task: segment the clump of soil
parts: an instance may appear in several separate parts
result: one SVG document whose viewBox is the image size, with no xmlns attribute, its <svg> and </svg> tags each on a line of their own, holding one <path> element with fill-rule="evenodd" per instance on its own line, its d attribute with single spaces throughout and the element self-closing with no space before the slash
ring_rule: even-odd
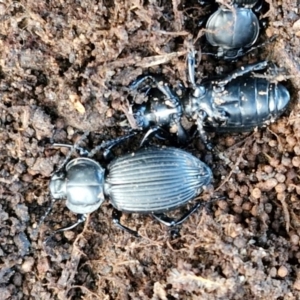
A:
<svg viewBox="0 0 300 300">
<path fill-rule="evenodd" d="M 210 13 L 209 7 L 202 6 L 196 1 L 14 1 L 0 2 L 0 183 L 0 299 L 267 299 L 298 299 L 300 295 L 299 241 L 300 231 L 299 203 L 300 129 L 299 107 L 300 83 L 299 79 L 300 33 L 299 9 L 295 1 L 265 1 L 268 8 L 262 17 L 268 18 L 267 27 L 262 31 L 258 44 L 276 34 L 275 41 L 253 51 L 235 62 L 219 61 L 202 53 L 212 49 L 205 43 L 204 32 L 197 25 L 199 19 Z M 119 124 L 126 119 L 124 108 L 132 97 L 127 85 L 138 76 L 147 71 L 163 74 L 175 87 L 180 81 L 187 86 L 186 53 L 193 44 L 197 52 L 197 81 L 216 75 L 225 74 L 241 65 L 267 59 L 278 65 L 280 78 L 288 88 L 292 97 L 288 111 L 274 123 L 266 128 L 243 134 L 210 134 L 219 155 L 209 153 L 196 139 L 185 149 L 205 161 L 211 167 L 214 177 L 213 187 L 197 201 L 208 202 L 211 196 L 219 196 L 220 200 L 204 206 L 184 223 L 177 238 L 171 239 L 168 229 L 149 216 L 124 215 L 122 222 L 131 228 L 137 229 L 143 238 L 137 239 L 115 227 L 111 219 L 112 208 L 107 201 L 95 213 L 91 214 L 84 225 L 57 235 L 48 243 L 43 243 L 52 230 L 74 223 L 77 217 L 65 207 L 64 201 L 58 201 L 43 224 L 37 226 L 51 202 L 48 185 L 51 174 L 62 164 L 69 150 L 48 148 L 51 142 L 73 144 L 85 133 L 91 132 L 79 145 L 92 149 L 104 141 L 127 133 Z M 116 150 L 116 155 L 137 149 L 139 137 Z"/>
</svg>

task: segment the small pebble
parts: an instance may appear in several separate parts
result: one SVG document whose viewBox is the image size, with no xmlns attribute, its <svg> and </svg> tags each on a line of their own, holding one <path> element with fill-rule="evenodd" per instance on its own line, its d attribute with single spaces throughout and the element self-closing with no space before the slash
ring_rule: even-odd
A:
<svg viewBox="0 0 300 300">
<path fill-rule="evenodd" d="M 274 178 L 270 178 L 268 179 L 267 179 L 263 185 L 265 191 L 269 191 L 271 190 L 277 185 L 278 181 Z"/>
<path fill-rule="evenodd" d="M 299 290 L 300 290 L 300 279 L 298 279 L 294 282 L 293 287 L 294 289 Z"/>
<path fill-rule="evenodd" d="M 33 267 L 34 263 L 34 259 L 32 257 L 28 257 L 23 263 L 21 267 L 22 267 L 22 270 L 26 273 L 31 271 Z"/>
<path fill-rule="evenodd" d="M 299 236 L 295 234 L 294 234 L 290 236 L 290 240 L 293 245 L 298 245 L 299 243 Z"/>
<path fill-rule="evenodd" d="M 253 189 L 251 194 L 253 198 L 258 199 L 261 197 L 261 190 L 259 188 L 255 188 Z"/>
<path fill-rule="evenodd" d="M 280 266 L 277 272 L 277 275 L 282 278 L 286 277 L 288 273 L 288 269 L 284 266 Z"/>
<path fill-rule="evenodd" d="M 299 167 L 300 165 L 300 157 L 299 156 L 295 156 L 294 158 L 293 156 L 292 163 L 294 167 Z"/>
<path fill-rule="evenodd" d="M 272 277 L 276 277 L 277 273 L 277 271 L 275 267 L 272 267 L 269 272 L 269 275 Z"/>
</svg>

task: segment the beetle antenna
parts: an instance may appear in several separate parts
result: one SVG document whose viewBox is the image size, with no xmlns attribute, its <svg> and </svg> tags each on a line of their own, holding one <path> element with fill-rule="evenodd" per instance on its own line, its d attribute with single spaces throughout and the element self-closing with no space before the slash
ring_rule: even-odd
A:
<svg viewBox="0 0 300 300">
<path fill-rule="evenodd" d="M 37 226 L 33 232 L 33 234 L 34 238 L 37 234 L 41 226 L 44 222 L 45 218 L 49 215 L 53 207 L 56 200 L 57 199 L 51 198 L 51 202 L 50 205 L 43 216 L 41 218 Z"/>
<path fill-rule="evenodd" d="M 51 146 L 54 148 L 61 147 L 65 147 L 70 149 L 69 153 L 66 156 L 64 160 L 54 173 L 56 173 L 60 171 L 65 165 L 69 160 L 72 155 L 78 150 L 82 156 L 86 156 L 88 155 L 88 151 L 84 149 L 79 146 L 79 143 L 83 140 L 88 136 L 90 132 L 88 131 L 86 131 L 78 140 L 74 145 L 64 144 L 55 143 Z"/>
</svg>

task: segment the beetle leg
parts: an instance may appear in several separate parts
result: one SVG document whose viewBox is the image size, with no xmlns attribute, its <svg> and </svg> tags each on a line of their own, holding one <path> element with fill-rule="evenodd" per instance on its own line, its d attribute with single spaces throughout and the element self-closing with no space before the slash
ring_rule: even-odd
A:
<svg viewBox="0 0 300 300">
<path fill-rule="evenodd" d="M 179 143 L 182 144 L 186 143 L 188 139 L 188 135 L 187 135 L 186 131 L 181 124 L 181 123 L 176 124 L 178 125 L 177 135 Z"/>
<path fill-rule="evenodd" d="M 70 150 L 66 157 L 65 158 L 62 164 L 57 168 L 57 172 L 61 170 L 69 160 L 73 153 L 77 150 L 79 150 L 81 155 L 83 156 L 87 156 L 88 152 L 88 151 L 83 148 L 79 146 L 79 143 L 89 135 L 89 131 L 86 131 L 74 145 L 72 145 L 56 143 L 53 144 L 52 147 L 63 147 L 70 148 Z"/>
<path fill-rule="evenodd" d="M 134 81 L 130 83 L 129 88 L 132 90 L 138 89 L 146 80 L 151 79 L 152 79 L 152 81 L 156 83 L 157 82 L 161 81 L 161 78 L 157 75 L 148 74 L 146 75 L 141 75 L 137 77 Z"/>
<path fill-rule="evenodd" d="M 61 147 L 65 147 L 70 149 L 71 150 L 73 149 L 78 150 L 81 156 L 87 156 L 89 152 L 85 149 L 83 147 L 79 147 L 81 146 L 74 144 L 76 145 L 63 144 L 57 143 L 55 143 L 51 146 L 55 148 Z"/>
<path fill-rule="evenodd" d="M 259 13 L 262 9 L 263 5 L 263 1 L 261 0 L 257 1 L 256 4 L 254 0 L 253 3 L 255 3 L 255 4 L 252 8 L 252 9 L 255 13 Z"/>
<path fill-rule="evenodd" d="M 133 136 L 134 136 L 139 132 L 135 131 L 132 131 L 132 132 L 124 136 L 119 137 L 108 141 L 103 142 L 99 145 L 94 148 L 88 155 L 88 157 L 91 157 L 95 155 L 95 153 L 101 150 L 104 150 L 103 155 L 105 159 L 109 160 L 112 155 L 111 153 L 111 149 L 121 143 Z"/>
<path fill-rule="evenodd" d="M 163 224 L 169 227 L 172 227 L 180 225 L 184 222 L 185 222 L 187 218 L 197 210 L 201 205 L 201 203 L 198 203 L 194 206 L 181 217 L 179 219 L 175 220 L 169 217 L 162 213 L 160 214 L 152 214 L 154 218 Z"/>
<path fill-rule="evenodd" d="M 130 86 L 131 89 L 137 89 L 145 80 L 150 79 L 154 82 L 156 87 L 166 96 L 168 100 L 172 103 L 173 107 L 177 108 L 177 113 L 179 117 L 180 118 L 182 114 L 182 106 L 180 101 L 178 97 L 170 88 L 167 82 L 164 82 L 164 81 L 161 76 L 153 74 L 147 74 L 149 75 L 144 75 L 140 77 L 131 83 Z"/>
<path fill-rule="evenodd" d="M 246 51 L 243 52 L 243 56 L 244 55 L 248 53 L 251 52 L 256 49 L 262 48 L 269 44 L 273 43 L 276 40 L 277 36 L 278 35 L 274 35 L 272 36 L 268 39 L 265 41 L 264 42 L 252 47 Z M 263 19 L 259 22 L 263 22 L 264 19 Z"/>
<path fill-rule="evenodd" d="M 203 125 L 204 121 L 207 116 L 207 114 L 202 111 L 198 113 L 197 120 L 197 127 L 199 134 L 200 138 L 204 144 L 205 146 L 208 150 L 212 150 L 213 148 L 212 144 L 208 141 L 208 137 L 205 130 L 204 131 Z"/>
<path fill-rule="evenodd" d="M 44 244 L 47 244 L 50 239 L 52 239 L 54 235 L 60 232 L 67 231 L 72 229 L 76 227 L 80 224 L 84 222 L 85 222 L 86 218 L 86 214 L 78 214 L 77 217 L 77 222 L 69 226 L 63 227 L 59 229 L 54 231 L 44 242 Z"/>
<path fill-rule="evenodd" d="M 43 223 L 45 219 L 50 213 L 53 207 L 56 200 L 57 199 L 52 198 L 51 201 L 50 205 L 47 209 L 43 216 L 41 218 L 37 226 L 33 232 L 33 234 L 35 237 L 40 227 Z"/>
<path fill-rule="evenodd" d="M 183 128 L 179 128 L 181 127 L 180 121 L 182 116 L 183 110 L 181 102 L 179 98 L 173 90 L 171 90 L 167 82 L 164 81 L 161 76 L 156 75 L 152 74 L 147 74 L 149 75 L 144 75 L 138 78 L 130 84 L 130 88 L 133 89 L 137 89 L 145 80 L 150 79 L 153 81 L 157 89 L 158 89 L 167 97 L 166 102 L 171 102 L 171 106 L 176 109 L 176 113 L 174 113 L 173 118 L 173 120 L 174 124 L 171 124 L 177 126 L 180 132 L 181 133 L 178 133 L 179 140 L 182 139 L 187 139 L 183 137 L 184 135 L 183 131 L 184 132 Z M 146 137 L 148 133 L 147 133 L 145 137 Z M 145 138 L 142 140 L 144 141 Z"/>
<path fill-rule="evenodd" d="M 188 52 L 187 58 L 188 70 L 189 80 L 194 88 L 196 86 L 195 79 L 195 52 L 196 51 L 192 50 Z"/>
<path fill-rule="evenodd" d="M 131 234 L 137 238 L 141 237 L 138 233 L 138 232 L 127 227 L 122 224 L 121 225 L 120 219 L 122 215 L 122 212 L 114 208 L 112 214 L 112 219 L 114 224 L 123 230 L 124 230 L 130 234 Z"/>
<path fill-rule="evenodd" d="M 145 144 L 145 142 L 154 136 L 159 139 L 164 140 L 172 137 L 168 132 L 159 126 L 153 126 L 155 127 L 151 127 L 144 136 L 140 144 L 140 147 L 143 147 Z M 188 138 L 187 134 L 185 130 L 179 122 L 177 125 L 176 123 L 177 129 L 177 131 L 178 141 L 181 145 L 182 144 L 186 142 Z M 169 125 L 172 126 L 172 124 Z"/>
<path fill-rule="evenodd" d="M 246 66 L 242 66 L 234 71 L 223 78 L 214 82 L 219 86 L 225 86 L 229 82 L 236 78 L 244 75 L 249 73 L 253 71 L 261 70 L 266 68 L 268 64 L 268 61 L 264 60 L 257 63 L 250 64 Z"/>
<path fill-rule="evenodd" d="M 180 101 L 177 95 L 170 89 L 168 85 L 164 85 L 163 88 L 159 88 L 162 92 L 164 89 L 164 93 L 169 98 L 167 99 L 171 101 L 173 105 L 176 109 L 176 113 L 173 114 L 173 118 L 170 127 L 175 126 L 177 129 L 178 142 L 183 143 L 187 141 L 187 135 L 184 129 L 181 124 L 181 119 L 183 111 L 181 102 Z"/>
<path fill-rule="evenodd" d="M 140 147 L 143 147 L 148 139 L 153 137 L 154 136 L 155 136 L 160 139 L 164 139 L 163 140 L 166 138 L 162 135 L 167 135 L 167 132 L 164 130 L 159 126 L 153 126 L 155 127 L 151 127 L 144 136 L 140 144 Z M 159 132 L 162 133 L 164 134 L 159 134 Z"/>
</svg>

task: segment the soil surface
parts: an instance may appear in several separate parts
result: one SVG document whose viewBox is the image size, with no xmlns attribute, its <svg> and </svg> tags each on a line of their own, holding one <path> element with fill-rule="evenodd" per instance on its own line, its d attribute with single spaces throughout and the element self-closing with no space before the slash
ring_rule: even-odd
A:
<svg viewBox="0 0 300 300">
<path fill-rule="evenodd" d="M 275 41 L 257 49 L 233 62 L 225 62 L 203 53 L 216 51 L 206 43 L 203 30 L 198 26 L 199 20 L 210 14 L 213 7 L 200 5 L 198 1 L 109 1 L 39 1 L 9 1 L 0 1 L 0 215 L 0 299 L 111 299 L 162 299 L 300 299 L 300 201 L 300 108 L 298 100 L 300 93 L 300 10 L 296 0 L 277 1 L 266 0 L 260 18 L 267 18 L 266 27 L 262 30 L 257 45 L 276 35 Z M 240 66 L 266 58 L 276 65 L 277 76 L 272 75 L 273 80 L 281 81 L 290 91 L 291 101 L 288 109 L 277 121 L 266 128 L 259 128 L 253 132 L 232 134 L 209 134 L 217 149 L 215 153 L 206 150 L 197 138 L 183 148 L 204 161 L 211 167 L 214 178 L 211 187 L 190 205 L 200 200 L 205 204 L 182 225 L 179 236 L 171 238 L 168 228 L 147 215 L 124 214 L 121 221 L 131 228 L 137 229 L 142 237 L 138 239 L 116 227 L 111 220 L 112 208 L 108 200 L 81 225 L 72 230 L 57 234 L 47 243 L 43 243 L 53 230 L 75 223 L 77 217 L 65 207 L 65 201 L 56 201 L 51 213 L 40 223 L 51 202 L 48 186 L 51 174 L 63 164 L 70 149 L 48 147 L 52 142 L 73 144 L 80 139 L 80 146 L 91 150 L 102 142 L 126 134 L 129 130 L 123 126 L 132 96 L 128 86 L 137 76 L 149 71 L 164 75 L 174 87 L 181 82 L 187 86 L 186 55 L 191 46 L 197 51 L 197 81 L 230 72 Z M 117 156 L 137 149 L 142 134 L 114 151 Z M 97 152 L 95 157 L 105 168 L 106 164 Z M 181 215 L 187 207 L 174 212 L 175 217 Z M 218 200 L 208 204 L 211 197 L 222 197 Z"/>
</svg>

